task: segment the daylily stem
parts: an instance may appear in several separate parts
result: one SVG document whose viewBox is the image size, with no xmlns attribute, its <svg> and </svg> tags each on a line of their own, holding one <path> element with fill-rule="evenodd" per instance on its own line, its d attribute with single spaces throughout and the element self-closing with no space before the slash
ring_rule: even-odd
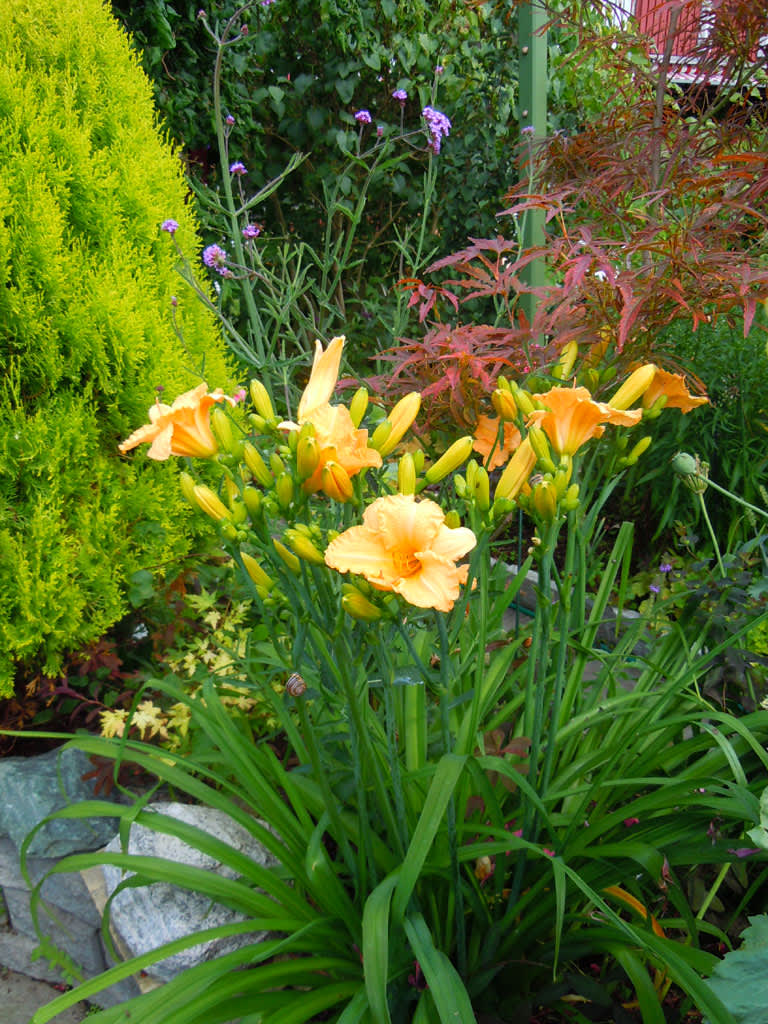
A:
<svg viewBox="0 0 768 1024">
<path fill-rule="evenodd" d="M 700 501 L 702 512 L 712 540 L 721 576 L 725 579 L 726 573 L 717 541 L 708 513 L 702 492 L 698 494 Z"/>
</svg>

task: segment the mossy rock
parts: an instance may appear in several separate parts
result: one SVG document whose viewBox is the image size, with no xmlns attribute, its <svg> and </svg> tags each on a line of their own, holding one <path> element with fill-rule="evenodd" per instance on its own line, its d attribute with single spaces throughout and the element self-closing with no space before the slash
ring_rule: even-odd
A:
<svg viewBox="0 0 768 1024">
<path fill-rule="evenodd" d="M 200 250 L 180 160 L 158 126 L 148 83 L 121 29 L 99 0 L 6 0 L 0 25 L 0 697 L 11 693 L 15 665 L 22 662 L 55 674 L 65 653 L 94 641 L 126 613 L 126 583 L 136 570 L 171 565 L 190 550 L 200 517 L 191 517 L 179 492 L 175 463 L 152 464 L 142 451 L 129 457 L 119 456 L 117 444 L 143 421 L 160 385 L 166 401 L 206 379 L 213 386 L 233 386 L 233 372 L 214 319 L 177 275 L 177 251 L 159 224 L 172 216 L 179 224 L 177 238 L 187 254 Z"/>
</svg>

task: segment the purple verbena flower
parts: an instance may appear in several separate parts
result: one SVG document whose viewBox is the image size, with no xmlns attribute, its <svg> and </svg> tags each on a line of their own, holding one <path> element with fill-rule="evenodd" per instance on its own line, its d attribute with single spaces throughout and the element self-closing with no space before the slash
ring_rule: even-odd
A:
<svg viewBox="0 0 768 1024">
<path fill-rule="evenodd" d="M 258 226 L 251 224 L 247 224 L 242 230 L 242 235 L 246 240 L 254 239 L 258 237 L 260 233 L 260 229 Z"/>
<path fill-rule="evenodd" d="M 407 99 L 407 94 L 406 90 L 402 89 L 395 89 L 392 94 L 392 98 L 398 101 L 403 105 Z"/>
<path fill-rule="evenodd" d="M 422 116 L 427 123 L 431 139 L 430 144 L 432 149 L 435 154 L 439 154 L 441 147 L 442 138 L 450 135 L 452 124 L 446 115 L 430 106 L 426 106 L 422 111 Z"/>
<path fill-rule="evenodd" d="M 227 276 L 228 272 L 225 263 L 227 256 L 226 252 L 219 246 L 215 244 L 207 247 L 203 250 L 202 257 L 204 264 L 210 268 L 215 270 L 223 276 Z"/>
<path fill-rule="evenodd" d="M 366 109 L 362 109 L 357 111 L 354 116 L 356 121 L 357 121 L 361 124 L 368 124 L 372 123 L 372 118 L 370 112 Z"/>
<path fill-rule="evenodd" d="M 172 237 L 179 228 L 179 225 L 177 221 L 173 219 L 167 219 L 162 222 L 161 226 L 161 230 L 168 232 Z"/>
<path fill-rule="evenodd" d="M 244 164 L 240 161 L 236 161 L 230 165 L 229 170 L 230 174 L 242 176 L 246 173 L 246 168 Z"/>
</svg>

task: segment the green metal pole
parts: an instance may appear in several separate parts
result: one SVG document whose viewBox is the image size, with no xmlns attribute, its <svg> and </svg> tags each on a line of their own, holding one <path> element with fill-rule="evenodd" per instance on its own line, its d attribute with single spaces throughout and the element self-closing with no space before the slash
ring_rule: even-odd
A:
<svg viewBox="0 0 768 1024">
<path fill-rule="evenodd" d="M 530 169 L 525 155 L 532 153 L 537 141 L 547 134 L 547 92 L 548 86 L 546 12 L 543 6 L 535 1 L 520 3 L 518 16 L 519 54 L 519 119 L 522 147 L 521 182 L 530 181 Z M 525 249 L 542 244 L 544 240 L 544 211 L 530 209 L 522 217 L 522 242 Z M 545 264 L 538 258 L 526 267 L 521 275 L 523 282 L 532 287 L 542 287 L 545 283 Z M 522 307 L 530 323 L 536 308 L 536 297 L 527 293 L 522 298 Z"/>
</svg>

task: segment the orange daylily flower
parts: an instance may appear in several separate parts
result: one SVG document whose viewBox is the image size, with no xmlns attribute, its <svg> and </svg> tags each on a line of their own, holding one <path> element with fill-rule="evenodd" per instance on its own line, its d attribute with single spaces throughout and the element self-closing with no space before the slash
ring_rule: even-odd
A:
<svg viewBox="0 0 768 1024">
<path fill-rule="evenodd" d="M 520 431 L 510 422 L 504 422 L 502 444 L 499 443 L 498 434 L 499 419 L 481 415 L 478 420 L 474 435 L 473 449 L 483 456 L 483 466 L 490 471 L 506 463 L 521 441 Z"/>
<path fill-rule="evenodd" d="M 441 507 L 431 500 L 416 501 L 413 495 L 396 494 L 376 499 L 363 513 L 363 525 L 351 527 L 331 542 L 325 552 L 326 565 L 341 572 L 350 572 L 364 576 L 376 589 L 398 593 L 410 604 L 445 612 L 450 611 L 468 575 L 468 566 L 454 564 L 476 545 L 476 537 L 470 529 L 461 527 L 451 529 L 445 525 L 445 517 Z"/>
<path fill-rule="evenodd" d="M 306 492 L 313 493 L 321 489 L 331 497 L 338 499 L 339 493 L 323 470 L 329 463 L 341 467 L 344 477 L 352 477 L 364 468 L 382 466 L 382 459 L 379 452 L 368 446 L 368 430 L 356 428 L 348 409 L 342 405 L 331 405 L 329 401 L 337 382 L 345 337 L 339 336 L 332 339 L 325 351 L 317 340 L 313 365 L 309 380 L 300 400 L 298 410 L 298 423 L 284 422 L 279 425 L 282 429 L 297 430 L 306 423 L 312 424 L 318 449 L 318 461 L 312 474 L 302 485 Z"/>
<path fill-rule="evenodd" d="M 686 413 L 701 405 L 706 403 L 710 400 L 705 396 L 694 396 L 690 394 L 682 374 L 673 374 L 658 368 L 651 384 L 642 396 L 642 404 L 644 408 L 650 408 L 663 394 L 667 399 L 664 408 L 677 408 Z"/>
<path fill-rule="evenodd" d="M 297 416 L 300 424 L 312 419 L 312 413 L 318 408 L 328 404 L 337 384 L 345 335 L 332 338 L 327 348 L 323 350 L 321 342 L 316 340 L 314 358 L 309 380 L 300 399 Z"/>
<path fill-rule="evenodd" d="M 210 427 L 210 408 L 217 403 L 225 400 L 234 406 L 235 400 L 225 395 L 220 388 L 208 394 L 207 384 L 203 383 L 196 388 L 176 398 L 170 407 L 158 400 L 149 410 L 150 423 L 139 428 L 118 446 L 121 453 L 125 453 L 142 443 L 150 443 L 148 457 L 160 461 L 167 460 L 170 456 L 211 457 L 217 453 L 218 445 Z"/>
<path fill-rule="evenodd" d="M 559 455 L 572 455 L 588 440 L 602 436 L 606 423 L 628 426 L 635 425 L 642 418 L 642 411 L 638 409 L 626 411 L 615 409 L 604 403 L 595 402 L 585 387 L 568 388 L 556 387 L 546 393 L 533 395 L 534 399 L 547 408 L 534 410 L 527 418 L 527 425 L 536 424 L 544 430 L 554 451 Z"/>
</svg>

